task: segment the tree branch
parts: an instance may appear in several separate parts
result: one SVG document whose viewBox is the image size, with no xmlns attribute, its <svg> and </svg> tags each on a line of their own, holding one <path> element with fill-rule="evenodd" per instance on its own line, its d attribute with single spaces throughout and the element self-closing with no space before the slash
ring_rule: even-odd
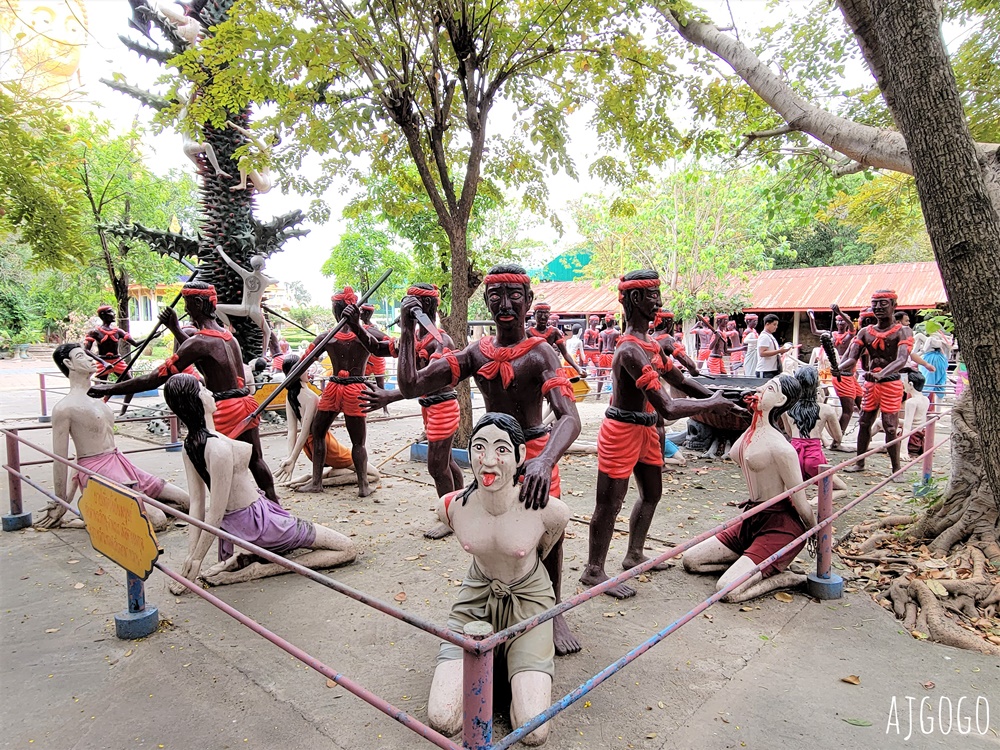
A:
<svg viewBox="0 0 1000 750">
<path fill-rule="evenodd" d="M 748 146 L 755 141 L 760 139 L 774 137 L 797 131 L 797 129 L 787 125 L 771 129 L 752 132 L 744 134 L 744 142 L 737 150 L 733 156 L 739 157 Z"/>
</svg>

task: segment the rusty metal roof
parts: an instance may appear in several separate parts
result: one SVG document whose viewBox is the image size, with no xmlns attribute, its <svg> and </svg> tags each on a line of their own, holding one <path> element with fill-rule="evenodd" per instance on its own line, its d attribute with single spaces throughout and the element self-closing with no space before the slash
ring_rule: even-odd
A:
<svg viewBox="0 0 1000 750">
<path fill-rule="evenodd" d="M 863 265 L 777 270 L 758 272 L 737 287 L 751 300 L 745 309 L 757 311 L 799 311 L 828 308 L 834 301 L 846 310 L 859 310 L 869 307 L 872 292 L 878 289 L 893 289 L 898 295 L 897 307 L 911 309 L 930 308 L 948 301 L 936 262 L 920 262 L 877 265 Z"/>
<path fill-rule="evenodd" d="M 734 284 L 733 291 L 742 291 L 750 300 L 745 310 L 766 312 L 799 311 L 828 308 L 835 301 L 844 310 L 860 310 L 869 307 L 872 291 L 884 288 L 896 290 L 898 297 L 898 307 L 909 309 L 931 308 L 948 300 L 936 262 L 894 264 L 842 266 L 764 271 L 753 274 L 745 281 Z M 619 310 L 616 282 L 575 281 L 571 282 L 543 282 L 532 284 L 536 300 L 550 303 L 552 311 L 561 315 L 579 315 Z"/>
<path fill-rule="evenodd" d="M 608 282 L 596 284 L 592 281 L 575 281 L 573 282 L 542 282 L 532 284 L 536 302 L 546 302 L 551 306 L 552 312 L 562 315 L 582 315 L 592 313 L 617 312 L 619 308 L 616 283 Z"/>
</svg>

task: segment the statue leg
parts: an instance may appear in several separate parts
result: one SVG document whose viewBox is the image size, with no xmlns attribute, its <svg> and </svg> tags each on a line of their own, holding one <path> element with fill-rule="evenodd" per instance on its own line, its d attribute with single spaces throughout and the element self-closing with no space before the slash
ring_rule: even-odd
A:
<svg viewBox="0 0 1000 750">
<path fill-rule="evenodd" d="M 253 446 L 249 465 L 249 469 L 257 485 L 267 497 L 280 505 L 280 501 L 275 490 L 273 477 L 263 455 L 258 428 L 244 431 L 237 439 Z"/>
<path fill-rule="evenodd" d="M 458 468 L 452 457 L 453 438 L 451 437 L 446 440 L 428 442 L 428 457 L 427 464 L 428 470 L 434 482 L 438 497 L 442 496 L 462 487 L 461 481 L 456 487 L 454 468 Z M 424 533 L 424 537 L 430 539 L 441 539 L 452 533 L 451 529 L 443 523 L 439 523 Z M 459 469 L 459 478 L 461 474 Z"/>
<path fill-rule="evenodd" d="M 186 491 L 168 482 L 163 487 L 156 499 L 173 506 L 185 512 L 189 510 L 190 504 L 190 500 Z"/>
<path fill-rule="evenodd" d="M 883 411 L 881 415 L 887 443 L 897 437 L 898 425 L 898 413 Z M 886 450 L 889 456 L 892 474 L 899 470 L 900 463 L 900 443 L 898 442 L 887 447 Z M 897 477 L 893 481 L 899 483 L 904 481 L 902 477 Z"/>
<path fill-rule="evenodd" d="M 119 416 L 124 416 L 135 394 L 130 393 L 125 395 Z M 131 373 L 125 372 L 120 375 L 116 376 L 116 382 L 124 382 L 132 379 Z"/>
<path fill-rule="evenodd" d="M 511 677 L 511 690 L 512 698 L 510 710 L 511 723 L 515 728 L 542 712 L 550 705 L 552 679 L 547 673 L 538 671 L 522 671 Z M 546 742 L 549 734 L 549 723 L 545 723 L 524 737 L 521 741 L 526 746 L 537 746 Z"/>
<path fill-rule="evenodd" d="M 557 656 L 581 651 L 582 646 L 570 630 L 564 616 L 560 614 L 553 618 L 553 640 Z M 559 540 L 542 562 L 548 574 L 553 585 L 556 605 L 561 602 L 561 585 L 564 549 L 564 535 Z"/>
<path fill-rule="evenodd" d="M 368 456 L 366 446 L 366 421 L 364 417 L 345 416 L 345 424 L 352 443 L 352 458 L 358 479 L 359 497 L 366 497 L 375 491 L 368 482 L 367 471 Z"/>
<path fill-rule="evenodd" d="M 599 470 L 596 495 L 596 506 L 590 523 L 588 563 L 580 580 L 585 586 L 592 587 L 606 581 L 609 577 L 605 571 L 606 559 L 614 530 L 614 525 L 628 489 L 628 478 L 614 479 Z M 624 582 L 604 592 L 610 596 L 620 599 L 635 596 L 636 590 Z"/>
<path fill-rule="evenodd" d="M 864 411 L 860 415 L 858 426 L 857 455 L 860 455 L 868 451 L 871 439 L 871 434 L 872 426 L 878 414 L 878 410 Z M 843 470 L 848 473 L 854 473 L 864 471 L 864 459 L 861 460 Z"/>
<path fill-rule="evenodd" d="M 684 553 L 682 560 L 685 572 L 699 574 L 711 574 L 724 572 L 733 562 L 739 559 L 740 555 L 729 548 L 713 536 L 699 543 Z"/>
<path fill-rule="evenodd" d="M 207 141 L 201 145 L 205 155 L 215 172 L 216 176 L 220 176 L 231 180 L 231 175 L 221 169 L 214 147 Z"/>
<path fill-rule="evenodd" d="M 842 411 L 840 419 L 841 432 L 846 432 L 855 410 L 855 402 L 853 398 L 845 397 L 841 397 L 840 400 Z"/>
<path fill-rule="evenodd" d="M 806 575 L 791 572 L 786 570 L 766 578 L 758 571 L 745 582 L 726 595 L 722 600 L 731 603 L 737 603 L 750 600 L 780 589 L 797 587 L 806 581 Z M 755 564 L 751 559 L 742 555 L 722 576 L 717 583 L 716 591 L 720 591 L 736 579 L 747 573 Z"/>
<path fill-rule="evenodd" d="M 662 496 L 662 468 L 639 462 L 633 470 L 638 485 L 639 497 L 632 510 L 630 517 L 630 529 L 627 553 L 622 564 L 623 569 L 628 570 L 648 560 L 643 552 L 649 528 L 657 506 Z M 672 566 L 666 561 L 650 569 L 658 571 L 665 570 Z"/>
<path fill-rule="evenodd" d="M 303 492 L 316 493 L 323 492 L 323 475 L 325 464 L 325 450 L 313 450 L 312 461 L 312 475 L 309 482 L 295 488 L 297 492 Z M 335 412 L 318 409 L 312 422 L 311 431 L 314 446 L 324 446 L 326 435 L 337 413 Z"/>
<path fill-rule="evenodd" d="M 453 736 L 462 729 L 463 719 L 462 710 L 463 688 L 463 659 L 455 659 L 440 662 L 435 669 L 427 705 L 428 723 L 432 728 L 446 736 Z"/>
</svg>

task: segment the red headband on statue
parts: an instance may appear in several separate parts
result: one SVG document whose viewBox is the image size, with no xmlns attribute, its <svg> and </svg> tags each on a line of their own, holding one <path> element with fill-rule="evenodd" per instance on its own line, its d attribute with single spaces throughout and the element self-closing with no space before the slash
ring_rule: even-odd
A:
<svg viewBox="0 0 1000 750">
<path fill-rule="evenodd" d="M 506 284 L 504 283 L 530 285 L 530 277 L 525 274 L 507 273 L 501 273 L 497 274 L 490 274 L 485 277 L 484 284 L 487 286 L 495 284 Z"/>
<path fill-rule="evenodd" d="M 109 305 L 102 305 L 97 308 L 97 312 L 99 313 L 106 312 L 113 312 L 113 308 Z"/>
<path fill-rule="evenodd" d="M 339 292 L 333 295 L 331 299 L 333 301 L 343 301 L 347 304 L 355 304 L 358 300 L 358 298 L 351 286 L 345 286 L 342 292 Z"/>
<path fill-rule="evenodd" d="M 589 318 L 589 322 L 598 322 L 599 320 L 599 316 L 597 315 L 590 315 Z"/>
<path fill-rule="evenodd" d="M 361 306 L 361 310 L 363 311 L 367 311 L 374 312 L 375 308 L 373 305 L 367 304 L 365 304 Z"/>
<path fill-rule="evenodd" d="M 674 313 L 667 311 L 662 311 L 662 310 L 656 313 L 656 320 L 660 321 L 668 319 L 674 319 Z"/>
<path fill-rule="evenodd" d="M 409 287 L 406 293 L 407 296 L 440 298 L 440 297 L 437 285 L 433 285 L 433 289 L 426 289 L 414 286 Z"/>
<path fill-rule="evenodd" d="M 882 291 L 873 293 L 871 299 L 890 299 L 896 302 L 897 298 L 897 295 L 895 291 L 891 290 Z"/>
<path fill-rule="evenodd" d="M 551 309 L 550 304 L 542 302 L 535 305 L 535 311 L 547 311 Z"/>
<path fill-rule="evenodd" d="M 659 288 L 661 283 L 659 278 L 651 279 L 639 279 L 625 280 L 623 276 L 618 283 L 619 302 L 623 301 L 625 292 L 637 289 L 642 289 Z"/>
<path fill-rule="evenodd" d="M 216 289 L 212 284 L 207 289 L 195 288 L 190 288 L 186 287 L 182 288 L 182 296 L 187 297 L 204 297 L 209 299 L 213 306 L 218 305 L 218 299 Z"/>
</svg>

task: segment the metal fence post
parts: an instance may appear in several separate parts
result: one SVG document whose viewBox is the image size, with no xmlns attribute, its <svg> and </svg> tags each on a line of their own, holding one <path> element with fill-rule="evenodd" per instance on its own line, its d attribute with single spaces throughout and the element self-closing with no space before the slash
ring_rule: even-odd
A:
<svg viewBox="0 0 1000 750">
<path fill-rule="evenodd" d="M 20 477 L 8 471 L 8 484 L 10 500 L 10 514 L 2 516 L 2 530 L 8 532 L 15 531 L 26 528 L 32 525 L 32 513 L 23 511 L 22 484 Z M 20 462 L 18 430 L 10 430 L 6 435 L 6 452 L 7 464 L 14 472 L 21 472 Z"/>
<path fill-rule="evenodd" d="M 924 428 L 923 455 L 923 484 L 926 485 L 931 481 L 933 470 L 933 450 L 935 435 L 935 420 L 929 420 Z M 929 414 L 935 413 L 935 394 L 929 394 L 930 403 Z"/>
<path fill-rule="evenodd" d="M 48 415 L 47 408 L 46 377 L 44 373 L 39 373 L 40 415 L 38 418 L 38 423 L 47 423 L 51 422 L 51 416 Z"/>
<path fill-rule="evenodd" d="M 171 413 L 168 418 L 170 436 L 168 441 L 170 441 L 165 450 L 168 452 L 178 452 L 182 450 L 182 446 L 179 440 L 179 427 L 178 418 L 176 414 Z"/>
<path fill-rule="evenodd" d="M 144 581 L 132 573 L 127 571 L 127 583 L 128 609 L 115 616 L 116 636 L 121 639 L 133 640 L 145 637 L 153 633 L 158 628 L 158 609 L 154 606 L 145 603 Z"/>
<path fill-rule="evenodd" d="M 807 593 L 817 599 L 834 599 L 841 598 L 843 594 L 843 578 L 832 571 L 832 554 L 833 534 L 832 523 L 819 530 L 817 540 L 817 570 L 815 574 L 810 574 L 807 579 Z M 817 510 L 818 522 L 822 522 L 833 514 L 833 479 L 831 475 L 820 479 L 818 486 L 818 505 Z M 832 467 L 828 464 L 823 464 L 818 467 L 818 473 L 823 473 Z"/>
<path fill-rule="evenodd" d="M 493 714 L 493 650 L 491 649 L 479 655 L 465 650 L 463 658 L 463 681 L 464 685 L 463 704 L 463 747 L 467 750 L 488 750 L 492 742 Z M 476 640 L 481 640 L 493 634 L 493 627 L 487 622 L 473 622 L 464 626 L 464 634 Z"/>
</svg>

